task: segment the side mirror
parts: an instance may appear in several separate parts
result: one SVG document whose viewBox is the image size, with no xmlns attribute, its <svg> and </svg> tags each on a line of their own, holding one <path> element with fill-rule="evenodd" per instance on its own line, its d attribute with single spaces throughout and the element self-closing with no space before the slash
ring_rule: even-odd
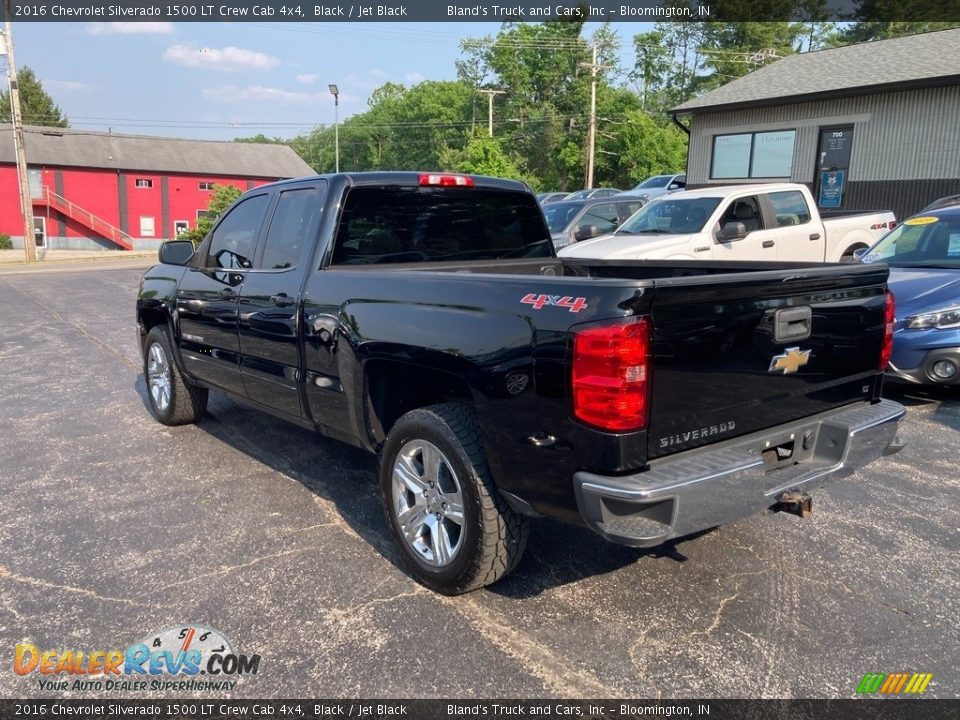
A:
<svg viewBox="0 0 960 720">
<path fill-rule="evenodd" d="M 681 187 L 678 183 L 674 182 L 669 184 L 668 189 L 669 190 L 677 190 Z"/>
<path fill-rule="evenodd" d="M 598 227 L 593 225 L 589 225 L 578 230 L 575 235 L 575 238 L 578 242 L 596 237 L 600 234 Z"/>
<path fill-rule="evenodd" d="M 723 227 L 719 234 L 719 240 L 722 242 L 728 242 L 740 240 L 745 238 L 747 234 L 746 228 L 744 224 L 740 222 L 728 222 Z"/>
<path fill-rule="evenodd" d="M 192 242 L 184 240 L 174 240 L 164 242 L 160 247 L 158 254 L 160 263 L 184 266 L 194 254 L 194 247 Z"/>
</svg>

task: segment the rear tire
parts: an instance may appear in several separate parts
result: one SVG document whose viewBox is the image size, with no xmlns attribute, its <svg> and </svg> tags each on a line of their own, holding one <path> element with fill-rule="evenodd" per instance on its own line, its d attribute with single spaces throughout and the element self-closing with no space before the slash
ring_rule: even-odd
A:
<svg viewBox="0 0 960 720">
<path fill-rule="evenodd" d="M 156 326 L 148 333 L 144 346 L 144 376 L 147 387 L 148 406 L 153 417 L 162 424 L 173 426 L 194 423 L 202 416 L 208 401 L 208 390 L 190 383 L 182 374 L 174 359 L 168 331 L 164 326 Z"/>
<path fill-rule="evenodd" d="M 414 410 L 401 417 L 392 428 L 382 449 L 380 469 L 381 489 L 388 525 L 410 571 L 419 582 L 436 591 L 448 595 L 457 595 L 494 583 L 512 571 L 525 550 L 528 534 L 528 519 L 513 511 L 499 493 L 492 479 L 482 450 L 475 413 L 469 406 L 451 403 Z"/>
</svg>

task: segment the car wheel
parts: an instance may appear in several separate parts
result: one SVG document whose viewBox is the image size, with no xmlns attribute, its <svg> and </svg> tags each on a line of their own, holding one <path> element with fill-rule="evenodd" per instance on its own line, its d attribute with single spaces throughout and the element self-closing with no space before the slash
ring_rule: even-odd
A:
<svg viewBox="0 0 960 720">
<path fill-rule="evenodd" d="M 148 333 L 144 347 L 144 377 L 147 385 L 148 405 L 151 413 L 155 419 L 166 425 L 180 425 L 196 422 L 204 412 L 208 399 L 208 390 L 192 384 L 182 374 L 174 360 L 168 331 L 165 327 L 157 326 Z"/>
<path fill-rule="evenodd" d="M 400 418 L 390 431 L 382 450 L 380 471 L 381 489 L 387 520 L 394 538 L 401 549 L 405 563 L 417 580 L 431 589 L 447 595 L 457 595 L 488 585 L 507 575 L 518 564 L 526 545 L 528 530 L 527 518 L 513 511 L 499 493 L 491 477 L 483 452 L 474 411 L 468 405 L 444 404 L 411 411 Z"/>
</svg>

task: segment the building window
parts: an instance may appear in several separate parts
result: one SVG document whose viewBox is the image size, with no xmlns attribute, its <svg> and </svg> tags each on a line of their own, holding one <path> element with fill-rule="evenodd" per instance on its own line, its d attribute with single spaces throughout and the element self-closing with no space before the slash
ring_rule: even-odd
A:
<svg viewBox="0 0 960 720">
<path fill-rule="evenodd" d="M 201 181 L 199 183 L 199 190 L 204 191 L 211 191 L 214 189 L 215 185 L 213 182 Z"/>
<path fill-rule="evenodd" d="M 153 188 L 153 183 L 152 179 L 137 178 L 135 181 L 135 188 Z"/>
<path fill-rule="evenodd" d="M 793 154 L 796 130 L 777 130 L 779 131 L 734 134 L 714 136 L 711 172 L 711 179 L 780 178 L 791 178 Z"/>
<path fill-rule="evenodd" d="M 173 224 L 174 230 L 174 238 L 178 238 L 181 234 L 189 230 L 189 222 L 185 220 L 175 220 Z"/>
<path fill-rule="evenodd" d="M 208 210 L 204 209 L 196 210 L 196 216 L 198 221 L 205 218 L 213 219 L 213 214 Z"/>
<path fill-rule="evenodd" d="M 155 218 L 151 216 L 140 216 L 140 237 L 155 237 Z"/>
</svg>

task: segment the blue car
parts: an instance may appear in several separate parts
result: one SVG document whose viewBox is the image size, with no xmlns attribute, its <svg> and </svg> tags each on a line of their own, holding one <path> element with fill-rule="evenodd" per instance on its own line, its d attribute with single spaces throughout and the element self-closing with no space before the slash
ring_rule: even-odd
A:
<svg viewBox="0 0 960 720">
<path fill-rule="evenodd" d="M 890 267 L 889 285 L 895 297 L 896 311 L 893 351 L 887 373 L 889 378 L 915 384 L 960 385 L 960 205 L 923 212 L 908 219 L 882 238 L 861 256 L 862 262 L 886 262 Z"/>
</svg>

